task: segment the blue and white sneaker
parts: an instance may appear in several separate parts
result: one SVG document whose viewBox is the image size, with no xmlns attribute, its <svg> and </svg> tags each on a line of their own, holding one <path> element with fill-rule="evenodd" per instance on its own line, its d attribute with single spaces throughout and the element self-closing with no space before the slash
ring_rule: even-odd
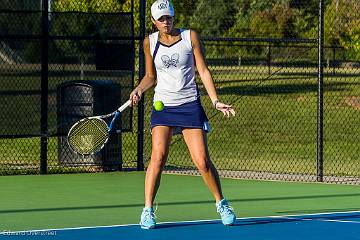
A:
<svg viewBox="0 0 360 240">
<path fill-rule="evenodd" d="M 151 229 L 155 228 L 156 224 L 155 218 L 156 218 L 154 211 L 152 207 L 145 207 L 142 212 L 141 217 L 140 223 L 139 223 L 142 229 Z"/>
<path fill-rule="evenodd" d="M 233 208 L 229 206 L 226 200 L 224 199 L 221 200 L 221 201 L 216 204 L 217 212 L 220 214 L 222 222 L 224 225 L 229 226 L 234 224 L 236 220 L 236 217 Z"/>
</svg>

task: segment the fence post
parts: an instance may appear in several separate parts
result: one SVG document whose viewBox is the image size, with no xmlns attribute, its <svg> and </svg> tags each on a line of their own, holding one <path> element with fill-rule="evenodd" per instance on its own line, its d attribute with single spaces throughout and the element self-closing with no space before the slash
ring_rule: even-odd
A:
<svg viewBox="0 0 360 240">
<path fill-rule="evenodd" d="M 323 0 L 319 0 L 318 33 L 318 99 L 317 134 L 317 181 L 323 182 L 323 119 L 324 115 L 323 102 L 323 71 L 324 49 L 324 17 Z"/>
<path fill-rule="evenodd" d="M 143 171 L 144 169 L 144 111 L 145 95 L 144 92 L 142 98 L 140 101 L 138 105 L 138 129 L 137 150 L 137 171 Z M 139 53 L 139 79 L 141 80 L 145 74 L 145 61 L 143 51 L 143 40 L 145 36 L 146 24 L 145 26 L 146 6 L 146 0 L 140 0 L 140 30 Z"/>
<path fill-rule="evenodd" d="M 335 67 L 336 61 L 335 63 L 336 59 L 336 47 L 334 46 L 332 46 L 333 52 L 333 62 L 332 60 L 333 68 L 333 75 L 335 75 Z"/>
<path fill-rule="evenodd" d="M 48 137 L 48 102 L 48 52 L 49 30 L 48 28 L 49 24 L 48 13 L 49 15 L 48 6 L 49 8 L 48 0 L 42 0 L 42 24 L 41 57 L 41 115 L 40 122 L 41 126 L 40 161 L 40 174 L 47 174 L 47 155 L 48 141 L 47 143 Z"/>
<path fill-rule="evenodd" d="M 271 73 L 271 46 L 269 43 L 268 48 L 268 74 L 270 77 Z"/>
</svg>

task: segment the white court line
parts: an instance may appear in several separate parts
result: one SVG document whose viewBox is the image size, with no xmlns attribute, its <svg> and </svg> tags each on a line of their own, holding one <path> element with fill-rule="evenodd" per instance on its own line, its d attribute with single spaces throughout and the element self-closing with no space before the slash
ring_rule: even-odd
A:
<svg viewBox="0 0 360 240">
<path fill-rule="evenodd" d="M 347 223 L 349 223 L 360 224 L 360 222 L 347 220 L 327 220 L 313 219 L 317 221 L 332 222 Z"/>
<path fill-rule="evenodd" d="M 310 219 L 302 218 L 304 219 L 294 218 L 285 218 L 291 220 L 308 221 L 313 221 L 326 222 L 330 222 L 345 223 L 349 223 L 360 224 L 360 222 L 358 221 L 344 220 L 340 220 L 324 219 Z"/>
<path fill-rule="evenodd" d="M 281 215 L 265 216 L 251 217 L 237 218 L 237 220 L 248 220 L 272 218 L 298 220 L 308 220 L 315 221 L 313 220 L 322 221 L 332 221 L 332 222 L 336 221 L 341 222 L 356 223 L 360 223 L 355 221 L 337 220 L 315 219 L 300 219 L 295 217 L 313 216 L 320 215 L 328 215 L 343 214 L 356 213 L 360 213 L 360 211 L 346 211 L 344 212 L 334 212 L 314 213 L 310 214 L 290 215 Z M 57 231 L 80 230 L 84 229 L 107 228 L 124 227 L 133 226 L 139 226 L 139 224 L 122 224 L 120 225 L 102 225 L 98 226 L 76 227 L 65 228 L 49 229 L 28 230 L 20 231 L 6 231 L 0 232 L 0 235 L 5 235 L 21 233 L 42 232 L 53 231 Z M 195 220 L 187 221 L 169 222 L 165 222 L 157 223 L 157 225 L 170 224 L 196 223 L 197 222 L 211 222 L 220 221 L 220 219 L 209 219 L 207 220 Z"/>
</svg>

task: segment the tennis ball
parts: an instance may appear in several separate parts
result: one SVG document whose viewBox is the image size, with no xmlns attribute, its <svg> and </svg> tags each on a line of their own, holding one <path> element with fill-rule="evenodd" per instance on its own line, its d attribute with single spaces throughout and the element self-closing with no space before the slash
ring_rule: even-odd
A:
<svg viewBox="0 0 360 240">
<path fill-rule="evenodd" d="M 162 101 L 158 101 L 154 102 L 154 106 L 153 104 L 155 110 L 158 111 L 162 111 L 164 109 L 164 105 Z"/>
</svg>

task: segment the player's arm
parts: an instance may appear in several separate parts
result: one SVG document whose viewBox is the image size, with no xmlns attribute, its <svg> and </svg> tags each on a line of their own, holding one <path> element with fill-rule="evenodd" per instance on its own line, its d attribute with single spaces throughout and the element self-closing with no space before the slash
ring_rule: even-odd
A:
<svg viewBox="0 0 360 240">
<path fill-rule="evenodd" d="M 191 30 L 190 34 L 196 65 L 198 72 L 207 92 L 215 108 L 223 112 L 224 115 L 229 116 L 231 115 L 229 114 L 235 115 L 235 112 L 233 108 L 229 105 L 223 103 L 218 100 L 218 97 L 216 91 L 215 85 L 211 74 L 205 62 L 205 60 L 201 50 L 201 47 L 200 40 L 197 33 L 195 31 Z"/>
<path fill-rule="evenodd" d="M 218 99 L 213 79 L 209 70 L 205 62 L 205 60 L 201 50 L 201 46 L 200 41 L 198 35 L 195 31 L 191 30 L 190 35 L 191 33 L 191 39 L 195 60 L 197 69 L 201 79 L 210 98 L 213 103 Z"/>
<path fill-rule="evenodd" d="M 150 46 L 149 37 L 146 37 L 143 42 L 146 70 L 145 75 L 140 82 L 138 86 L 134 89 L 130 95 L 130 100 L 132 100 L 132 105 L 136 105 L 141 98 L 141 97 L 143 93 L 154 85 L 156 80 L 156 74 L 154 66 L 152 57 L 150 51 Z"/>
</svg>

